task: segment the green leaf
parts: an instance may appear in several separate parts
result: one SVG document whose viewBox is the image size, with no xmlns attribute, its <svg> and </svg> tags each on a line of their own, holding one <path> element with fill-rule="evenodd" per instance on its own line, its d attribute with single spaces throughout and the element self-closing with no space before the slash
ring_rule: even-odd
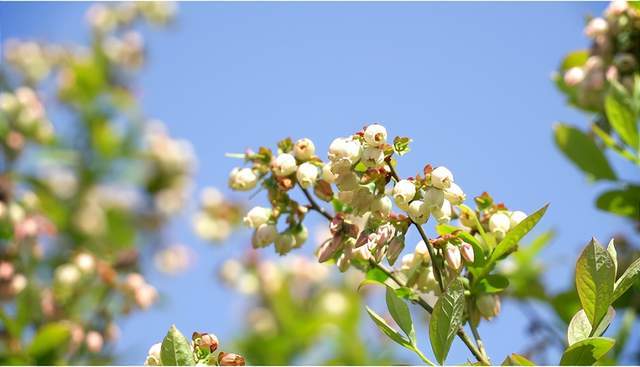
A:
<svg viewBox="0 0 640 367">
<path fill-rule="evenodd" d="M 409 145 L 411 142 L 413 140 L 407 137 L 395 137 L 393 143 L 394 151 L 400 156 L 404 155 L 410 151 Z"/>
<path fill-rule="evenodd" d="M 502 361 L 502 366 L 535 366 L 535 363 L 534 363 L 528 359 L 521 355 L 514 353 L 510 354 L 512 355 L 507 356 L 503 362 Z"/>
<path fill-rule="evenodd" d="M 456 278 L 447 287 L 445 294 L 441 295 L 435 305 L 432 314 L 429 325 L 429 335 L 432 348 L 434 354 L 439 363 L 443 364 L 447 356 L 453 340 L 457 332 L 462 325 L 465 305 L 464 289 L 462 283 Z"/>
<path fill-rule="evenodd" d="M 639 146 L 639 142 L 637 121 L 637 117 L 631 106 L 619 95 L 616 93 L 609 93 L 605 98 L 605 109 L 607 117 L 611 125 L 623 141 L 635 151 L 637 151 Z"/>
<path fill-rule="evenodd" d="M 410 341 L 408 340 L 398 332 L 388 325 L 386 321 L 380 316 L 372 310 L 367 306 L 365 306 L 368 313 L 371 318 L 381 331 L 391 339 L 400 345 L 408 349 L 413 350 L 414 349 Z"/>
<path fill-rule="evenodd" d="M 579 67 L 584 65 L 590 55 L 589 50 L 579 50 L 568 53 L 565 57 L 561 65 L 561 70 L 566 71 L 573 67 Z"/>
<path fill-rule="evenodd" d="M 600 209 L 617 215 L 636 219 L 640 218 L 640 186 L 627 185 L 626 188 L 607 191 L 601 194 L 596 201 L 596 206 Z"/>
<path fill-rule="evenodd" d="M 611 301 L 612 302 L 619 298 L 621 296 L 636 282 L 640 279 L 640 258 L 638 258 L 630 265 L 619 279 L 615 283 L 613 294 Z"/>
<path fill-rule="evenodd" d="M 560 365 L 578 366 L 589 365 L 593 365 L 611 349 L 615 343 L 614 339 L 602 337 L 594 337 L 585 339 L 572 345 L 565 350 L 560 361 Z"/>
<path fill-rule="evenodd" d="M 189 366 L 196 365 L 191 347 L 188 341 L 181 332 L 177 329 L 175 325 L 172 325 L 162 342 L 160 355 L 162 364 L 166 366 Z"/>
<path fill-rule="evenodd" d="M 416 336 L 409 308 L 405 302 L 400 298 L 392 288 L 388 287 L 386 289 L 386 303 L 389 311 L 394 320 L 405 333 L 414 346 L 416 343 Z"/>
<path fill-rule="evenodd" d="M 56 352 L 63 352 L 62 348 L 66 345 L 70 338 L 70 330 L 67 324 L 57 323 L 47 323 L 38 330 L 32 340 L 32 341 L 27 350 L 28 354 L 40 363 L 50 364 L 54 361 L 50 357 L 56 354 Z"/>
<path fill-rule="evenodd" d="M 509 282 L 508 278 L 502 275 L 498 274 L 491 274 L 486 277 L 480 280 L 474 287 L 474 293 L 478 294 L 487 293 L 498 293 L 504 290 L 509 286 Z"/>
<path fill-rule="evenodd" d="M 365 278 L 365 279 L 369 280 L 373 280 L 383 284 L 389 277 L 386 273 L 377 267 L 374 267 L 367 271 Z"/>
<path fill-rule="evenodd" d="M 592 326 L 593 325 L 598 325 L 607 312 L 609 306 L 613 301 L 613 294 L 615 278 L 615 266 L 608 252 L 593 238 L 590 242 L 584 249 L 577 262 L 576 267 L 576 288 L 583 308 Z"/>
<path fill-rule="evenodd" d="M 599 337 L 604 333 L 615 316 L 615 310 L 610 306 L 606 315 L 592 334 L 592 327 L 584 310 L 582 309 L 576 313 L 569 323 L 567 334 L 569 345 L 572 345 L 591 336 Z"/>
<path fill-rule="evenodd" d="M 616 176 L 605 156 L 602 150 L 595 144 L 594 140 L 577 128 L 564 124 L 559 123 L 554 126 L 555 143 L 558 147 L 576 166 L 596 180 L 615 180 Z"/>
<path fill-rule="evenodd" d="M 515 250 L 519 242 L 539 221 L 543 217 L 549 205 L 549 203 L 527 217 L 516 226 L 508 232 L 501 242 L 496 246 L 489 259 L 489 260 L 485 266 L 485 274 L 488 273 L 497 261 Z"/>
</svg>

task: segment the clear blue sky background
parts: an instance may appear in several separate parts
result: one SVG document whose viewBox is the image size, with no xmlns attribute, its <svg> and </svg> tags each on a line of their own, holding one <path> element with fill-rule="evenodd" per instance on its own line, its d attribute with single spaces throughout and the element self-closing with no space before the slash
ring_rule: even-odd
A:
<svg viewBox="0 0 640 367">
<path fill-rule="evenodd" d="M 551 207 L 536 232 L 555 227 L 559 235 L 543 255 L 552 267 L 546 276 L 556 290 L 568 285 L 578 249 L 594 235 L 604 241 L 617 231 L 629 232 L 627 223 L 594 209 L 593 198 L 604 187 L 588 184 L 583 176 L 559 154 L 552 141 L 552 123 L 559 120 L 586 124 L 586 118 L 567 107 L 549 79 L 564 53 L 589 44 L 582 31 L 585 13 L 600 14 L 606 4 L 602 3 L 185 3 L 180 4 L 178 23 L 170 31 L 146 32 L 150 61 L 137 83 L 148 115 L 167 121 L 173 135 L 191 140 L 200 161 L 196 187 L 211 185 L 226 187 L 227 172 L 238 162 L 224 158 L 224 153 L 275 142 L 285 136 L 313 138 L 323 155 L 332 138 L 351 133 L 368 122 L 381 121 L 392 134 L 414 137 L 413 151 L 399 162 L 401 174 L 410 175 L 426 163 L 448 166 L 467 193 L 474 195 L 486 190 L 510 206 L 530 212 L 550 201 Z M 152 281 L 168 297 L 161 307 L 134 316 L 122 323 L 123 338 L 117 345 L 120 363 L 141 363 L 150 344 L 160 339 L 172 321 L 185 331 L 204 330 L 215 332 L 224 340 L 243 322 L 243 297 L 232 295 L 215 281 L 214 270 L 226 258 L 247 248 L 247 232 L 236 236 L 223 247 L 208 246 L 193 235 L 188 221 L 196 199 L 171 231 L 170 239 L 191 245 L 199 255 L 195 268 L 176 278 L 164 277 L 147 264 Z M 88 3 L 1 3 L 0 8 L 0 31 L 3 38 L 16 37 L 55 41 L 86 41 L 88 35 L 83 15 Z M 508 353 L 522 350 L 527 343 L 522 313 L 507 302 L 499 319 L 481 326 L 490 355 L 498 362 Z M 456 341 L 449 361 L 462 363 L 468 352 Z M 636 171 L 619 164 L 622 176 L 638 178 Z"/>
</svg>

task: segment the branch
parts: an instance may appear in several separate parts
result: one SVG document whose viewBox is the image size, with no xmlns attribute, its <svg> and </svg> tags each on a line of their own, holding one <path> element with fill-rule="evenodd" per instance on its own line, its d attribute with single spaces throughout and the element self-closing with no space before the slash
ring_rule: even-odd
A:
<svg viewBox="0 0 640 367">
<path fill-rule="evenodd" d="M 457 331 L 457 335 L 467 347 L 478 361 L 486 365 L 490 365 L 490 363 L 477 348 L 464 330 L 461 328 Z M 314 210 L 324 216 L 328 220 L 332 222 L 333 218 L 327 211 L 320 207 L 310 194 L 307 189 L 301 187 L 301 189 L 309 201 L 310 209 Z M 392 270 L 388 269 L 382 264 L 370 261 L 371 265 L 382 271 L 400 287 L 407 287 L 406 284 L 393 274 Z M 411 302 L 419 305 L 431 315 L 434 309 L 422 297 L 418 296 L 416 300 L 411 300 Z M 432 251 L 427 239 L 425 242 L 430 250 Z M 418 225 L 419 230 L 423 229 L 419 226 Z"/>
</svg>

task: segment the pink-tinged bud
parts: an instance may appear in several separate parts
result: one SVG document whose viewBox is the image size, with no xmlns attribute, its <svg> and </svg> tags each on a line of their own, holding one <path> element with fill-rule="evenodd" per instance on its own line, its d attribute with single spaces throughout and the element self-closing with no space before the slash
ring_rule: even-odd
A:
<svg viewBox="0 0 640 367">
<path fill-rule="evenodd" d="M 579 67 L 572 67 L 565 72 L 563 77 L 565 85 L 572 87 L 577 85 L 582 82 L 585 78 L 585 72 L 583 68 Z"/>
<path fill-rule="evenodd" d="M 404 236 L 400 235 L 392 239 L 388 246 L 387 254 L 386 256 L 388 261 L 390 265 L 393 265 L 404 248 L 405 244 L 404 240 Z"/>
<path fill-rule="evenodd" d="M 501 307 L 500 299 L 497 295 L 489 294 L 483 294 L 478 297 L 476 301 L 476 305 L 479 311 L 484 318 L 488 320 L 498 315 L 500 311 Z"/>
<path fill-rule="evenodd" d="M 332 258 L 340 247 L 342 240 L 342 235 L 335 235 L 331 240 L 326 242 L 319 248 L 318 255 L 318 260 L 320 263 L 325 262 Z"/>
<path fill-rule="evenodd" d="M 446 247 L 445 255 L 446 261 L 449 267 L 456 271 L 460 269 L 461 265 L 461 256 L 460 251 L 457 246 L 450 245 Z"/>
<path fill-rule="evenodd" d="M 609 28 L 607 21 L 605 19 L 597 17 L 592 19 L 587 25 L 585 29 L 585 33 L 588 37 L 593 38 L 606 34 Z"/>
<path fill-rule="evenodd" d="M 351 262 L 351 258 L 345 253 L 344 253 L 337 259 L 336 264 L 341 272 L 344 272 L 348 270 L 350 266 Z"/>
<path fill-rule="evenodd" d="M 8 262 L 2 261 L 4 262 L 0 262 L 0 281 L 5 281 L 11 279 L 14 273 L 14 268 L 12 264 Z"/>
<path fill-rule="evenodd" d="M 606 15 L 617 16 L 619 16 L 625 12 L 628 8 L 628 4 L 626 0 L 613 0 L 609 5 L 605 12 Z"/>
<path fill-rule="evenodd" d="M 99 353 L 102 349 L 104 342 L 102 335 L 96 331 L 89 331 L 86 336 L 85 341 L 88 350 L 92 353 Z"/>
<path fill-rule="evenodd" d="M 194 332 L 193 337 L 194 345 L 202 350 L 206 350 L 210 352 L 214 352 L 218 347 L 219 344 L 218 339 L 214 334 L 209 334 L 205 333 L 203 334 Z"/>
<path fill-rule="evenodd" d="M 219 365 L 222 366 L 244 366 L 245 364 L 245 359 L 241 356 L 237 354 L 233 353 L 227 353 L 221 352 L 219 355 Z"/>
<path fill-rule="evenodd" d="M 466 262 L 471 263 L 475 262 L 474 261 L 474 252 L 473 248 L 469 243 L 463 242 L 460 247 L 460 249 L 462 256 Z"/>
</svg>

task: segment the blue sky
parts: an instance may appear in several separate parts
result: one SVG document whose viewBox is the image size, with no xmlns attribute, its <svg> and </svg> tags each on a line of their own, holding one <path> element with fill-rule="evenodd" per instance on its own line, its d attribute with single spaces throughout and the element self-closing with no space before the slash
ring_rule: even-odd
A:
<svg viewBox="0 0 640 367">
<path fill-rule="evenodd" d="M 177 23 L 171 30 L 146 32 L 150 63 L 136 82 L 147 114 L 167 122 L 173 135 L 191 140 L 200 161 L 196 181 L 198 189 L 209 184 L 225 188 L 227 173 L 237 162 L 224 157 L 224 153 L 274 143 L 285 136 L 312 138 L 323 155 L 332 138 L 349 134 L 375 120 L 386 125 L 391 136 L 402 135 L 414 138 L 411 153 L 400 160 L 400 174 L 412 175 L 426 163 L 449 166 L 457 181 L 470 196 L 489 190 L 497 199 L 530 213 L 549 201 L 552 205 L 536 232 L 555 227 L 558 235 L 543 257 L 552 266 L 546 277 L 556 290 L 568 285 L 578 249 L 594 235 L 604 241 L 616 232 L 629 233 L 627 222 L 595 210 L 592 202 L 603 186 L 591 184 L 559 154 L 553 143 L 551 125 L 558 120 L 586 125 L 586 118 L 567 106 L 549 78 L 565 52 L 588 45 L 582 31 L 585 14 L 601 13 L 605 3 L 181 3 Z M 173 321 L 184 331 L 209 330 L 227 339 L 243 321 L 242 298 L 233 296 L 214 280 L 214 269 L 226 258 L 247 248 L 248 233 L 236 235 L 223 247 L 208 246 L 191 234 L 188 209 L 169 234 L 171 240 L 191 245 L 199 255 L 195 268 L 173 279 L 149 269 L 151 280 L 168 297 L 158 309 L 135 315 L 121 324 L 123 337 L 117 348 L 122 363 L 141 363 L 148 347 L 160 338 Z M 83 15 L 88 3 L 1 3 L 0 8 L 0 30 L 2 38 L 17 37 L 56 41 L 86 41 L 88 35 Z M 489 352 L 496 362 L 526 346 L 525 322 L 520 311 L 507 303 L 500 318 L 481 327 Z M 468 352 L 456 342 L 451 354 L 450 362 L 463 362 Z M 637 178 L 637 171 L 619 163 L 622 177 Z"/>
</svg>

